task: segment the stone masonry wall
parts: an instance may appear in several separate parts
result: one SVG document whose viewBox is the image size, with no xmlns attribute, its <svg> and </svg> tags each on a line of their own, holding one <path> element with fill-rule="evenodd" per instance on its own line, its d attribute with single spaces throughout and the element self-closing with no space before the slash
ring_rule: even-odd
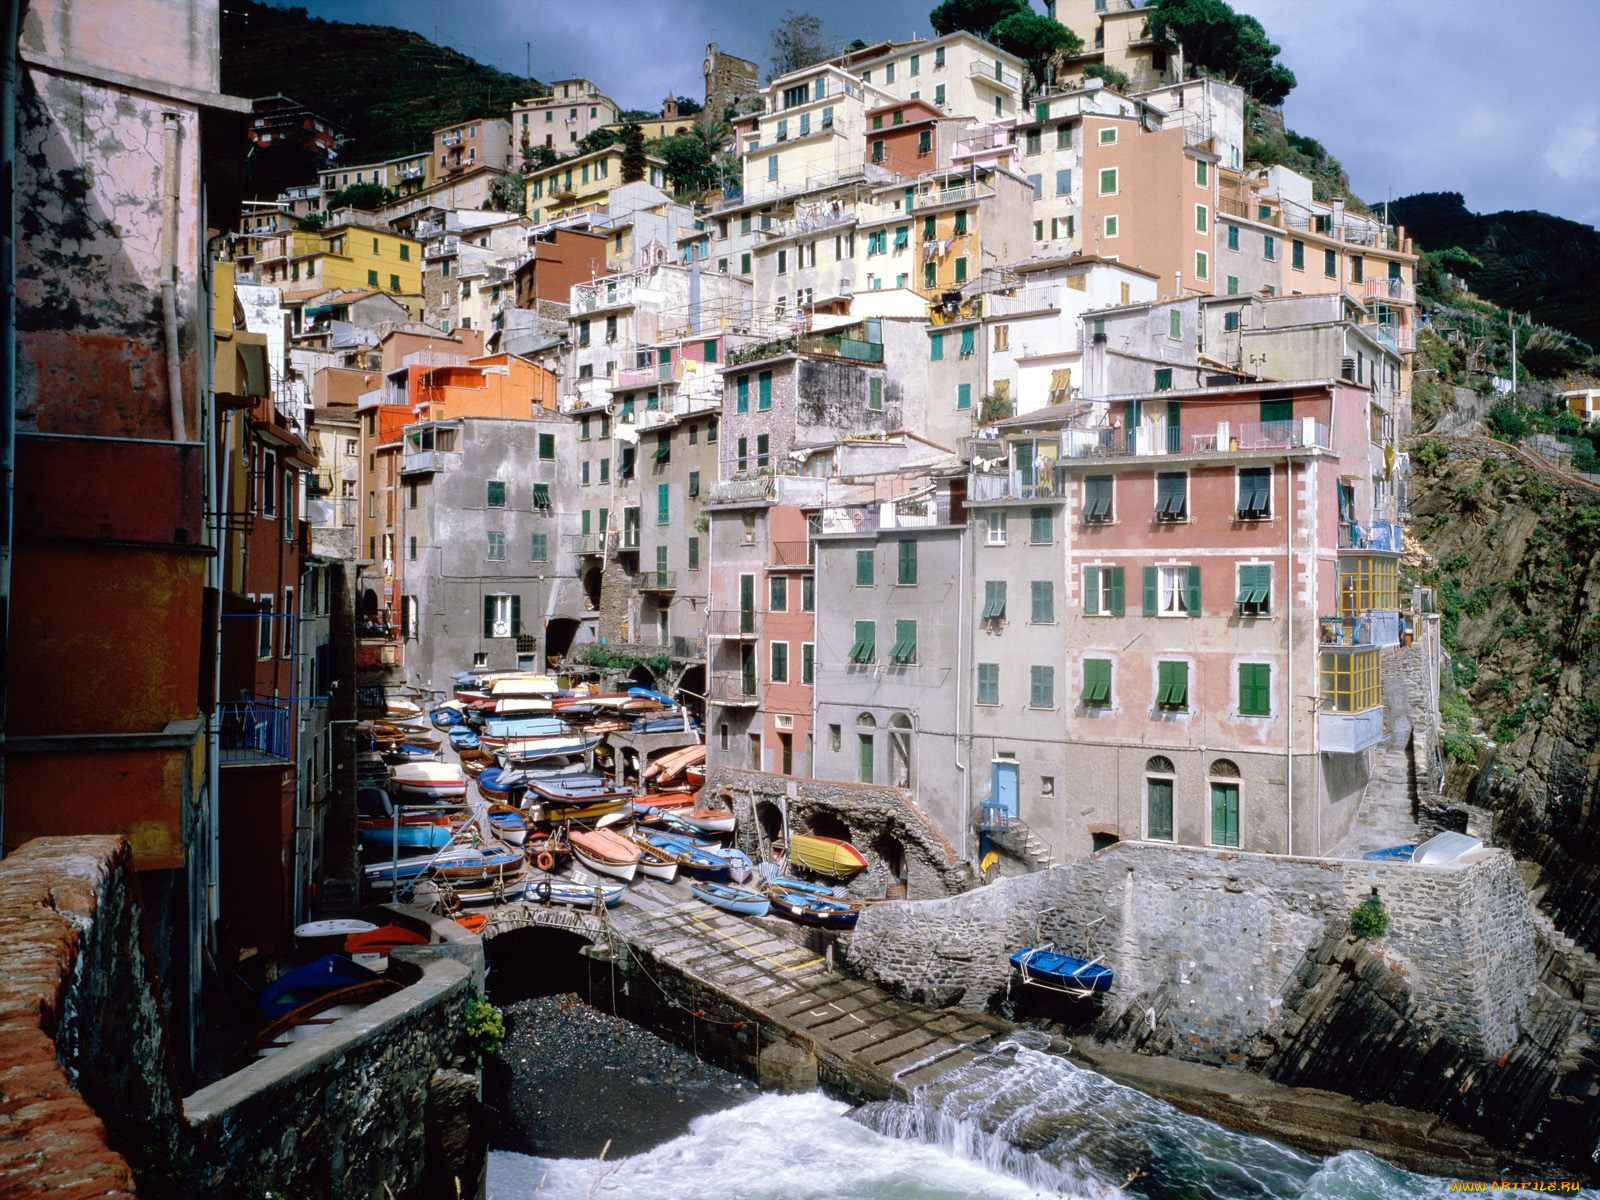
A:
<svg viewBox="0 0 1600 1200">
<path fill-rule="evenodd" d="M 1019 947 L 1046 943 L 1086 957 L 1101 953 L 1118 978 L 1098 1024 L 1110 1032 L 1126 1014 L 1121 1036 L 1140 1045 L 1153 1038 L 1189 1060 L 1221 1064 L 1262 1053 L 1261 1040 L 1278 1017 L 1283 994 L 1303 960 L 1330 932 L 1343 934 L 1353 908 L 1375 885 L 1392 916 L 1384 953 L 1408 981 L 1417 1014 L 1445 1035 L 1490 1057 L 1505 1050 L 1537 975 L 1527 908 L 1508 855 L 1492 851 L 1468 866 L 1433 868 L 1240 854 L 1124 842 L 1087 860 L 1004 881 L 947 900 L 876 905 L 865 911 L 850 943 L 849 963 L 868 978 L 932 1002 L 981 1009 L 1004 1000 L 1017 979 L 1007 959 Z"/>
<path fill-rule="evenodd" d="M 862 897 L 883 897 L 898 881 L 892 874 L 882 852 L 892 843 L 900 848 L 907 896 L 914 899 L 949 896 L 973 885 L 970 869 L 958 861 L 953 847 L 905 790 L 885 786 L 799 779 L 784 775 L 727 767 L 712 767 L 703 790 L 704 797 L 724 796 L 738 816 L 737 844 L 758 863 L 770 860 L 772 843 L 763 830 L 756 808 L 762 801 L 782 810 L 786 804 L 791 833 L 819 832 L 830 837 L 829 825 L 817 826 L 818 819 L 843 823 L 849 841 L 868 859 L 868 869 L 849 884 L 850 893 Z"/>
<path fill-rule="evenodd" d="M 131 1196 L 135 1167 L 171 1160 L 177 1132 L 175 1100 L 161 1018 L 141 944 L 138 907 L 128 843 L 117 836 L 36 838 L 0 863 L 0 1077 L 0 1195 Z"/>
</svg>

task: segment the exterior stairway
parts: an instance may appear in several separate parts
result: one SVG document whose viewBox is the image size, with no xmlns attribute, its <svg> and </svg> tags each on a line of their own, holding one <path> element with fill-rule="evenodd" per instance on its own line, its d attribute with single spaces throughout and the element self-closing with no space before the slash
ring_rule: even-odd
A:
<svg viewBox="0 0 1600 1200">
<path fill-rule="evenodd" d="M 1383 661 L 1385 716 L 1388 729 L 1384 742 L 1374 749 L 1368 783 L 1354 822 L 1348 834 L 1328 852 L 1330 857 L 1357 858 L 1365 851 L 1418 842 L 1424 838 L 1416 820 L 1419 768 L 1415 758 L 1415 741 L 1412 717 L 1413 693 L 1409 676 L 1421 654 L 1420 646 L 1415 645 L 1386 654 Z"/>
</svg>

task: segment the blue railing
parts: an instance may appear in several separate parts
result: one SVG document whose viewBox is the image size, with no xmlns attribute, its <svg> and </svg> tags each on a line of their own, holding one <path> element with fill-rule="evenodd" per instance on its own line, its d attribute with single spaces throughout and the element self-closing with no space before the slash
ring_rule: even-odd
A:
<svg viewBox="0 0 1600 1200">
<path fill-rule="evenodd" d="M 1004 805 L 983 802 L 980 806 L 978 829 L 982 832 L 1009 832 L 1014 817 Z"/>
<path fill-rule="evenodd" d="M 218 709 L 220 759 L 222 763 L 262 763 L 288 760 L 291 756 L 291 728 L 292 706 L 289 702 L 268 697 L 252 697 L 247 699 L 221 702 Z"/>
</svg>

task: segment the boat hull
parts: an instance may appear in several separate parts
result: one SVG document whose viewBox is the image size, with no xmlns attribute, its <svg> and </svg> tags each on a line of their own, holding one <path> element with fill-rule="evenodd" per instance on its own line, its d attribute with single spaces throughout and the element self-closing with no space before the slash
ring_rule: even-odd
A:
<svg viewBox="0 0 1600 1200">
<path fill-rule="evenodd" d="M 861 873 L 868 865 L 863 855 L 850 844 L 839 840 L 812 835 L 795 835 L 790 838 L 789 857 L 815 873 L 840 880 L 848 880 Z"/>
<path fill-rule="evenodd" d="M 691 891 L 699 899 L 718 908 L 741 915 L 756 916 L 766 916 L 770 908 L 770 902 L 767 897 L 741 889 L 714 883 L 697 882 L 691 885 Z"/>
<path fill-rule="evenodd" d="M 1020 970 L 1024 982 L 1052 990 L 1085 995 L 1109 993 L 1114 981 L 1114 973 L 1109 967 L 1042 947 L 1026 947 L 1010 955 L 1010 961 Z"/>
</svg>

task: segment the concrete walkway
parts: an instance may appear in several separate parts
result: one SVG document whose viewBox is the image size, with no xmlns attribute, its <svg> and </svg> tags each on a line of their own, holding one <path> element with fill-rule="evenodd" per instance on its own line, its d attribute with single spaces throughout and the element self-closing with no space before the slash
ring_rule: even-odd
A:
<svg viewBox="0 0 1600 1200">
<path fill-rule="evenodd" d="M 1369 782 L 1350 833 L 1330 850 L 1330 857 L 1356 858 L 1366 851 L 1420 841 L 1420 830 L 1414 818 L 1415 779 L 1412 749 L 1413 735 L 1413 691 L 1411 673 L 1420 667 L 1421 646 L 1415 645 L 1386 654 L 1382 663 L 1387 737 L 1373 752 Z"/>
</svg>

